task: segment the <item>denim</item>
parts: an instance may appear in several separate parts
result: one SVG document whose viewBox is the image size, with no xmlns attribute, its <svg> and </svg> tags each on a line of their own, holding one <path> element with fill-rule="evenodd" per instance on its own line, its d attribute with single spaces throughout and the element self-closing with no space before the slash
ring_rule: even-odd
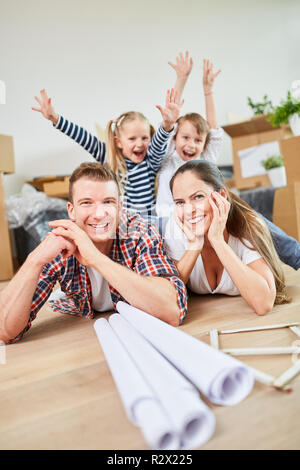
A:
<svg viewBox="0 0 300 470">
<path fill-rule="evenodd" d="M 278 255 L 282 262 L 292 267 L 293 269 L 298 270 L 300 266 L 300 243 L 294 238 L 288 235 L 281 229 L 261 214 L 259 214 L 261 218 L 265 221 L 269 229 Z"/>
</svg>

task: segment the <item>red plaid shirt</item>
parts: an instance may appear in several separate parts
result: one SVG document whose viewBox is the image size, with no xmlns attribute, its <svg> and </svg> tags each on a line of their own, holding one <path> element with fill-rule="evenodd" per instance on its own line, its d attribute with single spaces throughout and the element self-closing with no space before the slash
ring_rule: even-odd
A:
<svg viewBox="0 0 300 470">
<path fill-rule="evenodd" d="M 110 255 L 112 260 L 125 266 L 143 276 L 159 276 L 167 278 L 175 287 L 177 294 L 177 300 L 180 310 L 180 322 L 182 322 L 187 312 L 187 298 L 185 285 L 179 278 L 175 265 L 167 255 L 161 238 L 155 227 L 137 215 L 129 216 L 125 213 L 121 216 L 119 225 Z M 95 313 L 92 307 L 92 295 L 91 284 L 86 267 L 80 264 L 74 256 L 66 258 L 59 254 L 54 260 L 45 265 L 40 275 L 37 287 L 33 297 L 28 324 L 22 332 L 10 342 L 15 342 L 21 338 L 26 331 L 28 331 L 39 310 L 49 297 L 57 281 L 60 283 L 61 289 L 65 294 L 67 298 L 49 301 L 54 311 L 90 318 L 94 318 Z M 118 291 L 109 285 L 112 300 L 115 309 L 118 301 L 124 300 Z"/>
</svg>

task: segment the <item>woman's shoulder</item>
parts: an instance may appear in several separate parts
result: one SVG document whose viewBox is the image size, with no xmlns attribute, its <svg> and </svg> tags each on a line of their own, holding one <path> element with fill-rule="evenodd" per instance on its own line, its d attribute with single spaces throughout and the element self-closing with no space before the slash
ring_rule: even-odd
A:
<svg viewBox="0 0 300 470">
<path fill-rule="evenodd" d="M 229 245 L 240 259 L 246 264 L 248 264 L 253 261 L 262 257 L 260 254 L 249 240 L 245 238 L 240 238 L 232 236 L 234 235 L 229 235 L 228 243 Z"/>
</svg>

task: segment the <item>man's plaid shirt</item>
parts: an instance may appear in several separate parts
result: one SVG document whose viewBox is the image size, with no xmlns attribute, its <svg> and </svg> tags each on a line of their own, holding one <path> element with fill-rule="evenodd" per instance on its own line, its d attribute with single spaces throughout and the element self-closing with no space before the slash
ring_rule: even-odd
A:
<svg viewBox="0 0 300 470">
<path fill-rule="evenodd" d="M 180 310 L 180 322 L 182 322 L 187 312 L 187 297 L 185 285 L 179 278 L 175 265 L 167 255 L 161 238 L 155 227 L 137 215 L 131 216 L 125 213 L 120 217 L 119 225 L 110 255 L 112 260 L 125 266 L 143 276 L 161 276 L 169 280 L 175 287 L 177 294 L 177 300 Z M 65 259 L 60 253 L 53 261 L 45 265 L 40 275 L 36 290 L 33 297 L 28 324 L 25 328 L 12 342 L 19 340 L 30 327 L 37 314 L 50 295 L 57 281 L 67 298 L 49 301 L 54 311 L 86 317 L 92 319 L 95 313 L 92 308 L 92 296 L 91 283 L 85 266 L 81 265 L 73 255 Z M 118 301 L 124 300 L 119 293 L 109 284 L 112 301 L 115 309 Z"/>
</svg>

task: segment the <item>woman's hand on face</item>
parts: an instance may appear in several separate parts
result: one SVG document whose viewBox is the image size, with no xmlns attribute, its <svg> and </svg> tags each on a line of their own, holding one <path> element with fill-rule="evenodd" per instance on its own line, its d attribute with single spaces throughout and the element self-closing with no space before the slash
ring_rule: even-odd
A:
<svg viewBox="0 0 300 470">
<path fill-rule="evenodd" d="M 209 203 L 212 209 L 213 216 L 212 221 L 207 234 L 209 242 L 213 245 L 216 242 L 220 241 L 224 241 L 224 232 L 226 228 L 226 225 L 230 208 L 230 204 L 228 200 L 219 193 L 215 191 L 213 191 L 209 199 Z"/>
<path fill-rule="evenodd" d="M 181 220 L 176 214 L 175 216 L 175 220 L 177 224 L 187 238 L 188 242 L 189 242 L 188 247 L 189 250 L 197 250 L 201 252 L 204 242 L 204 237 L 202 233 L 201 234 L 197 234 L 197 230 L 195 233 L 189 225 L 189 223 L 185 221 L 184 224 Z"/>
</svg>

